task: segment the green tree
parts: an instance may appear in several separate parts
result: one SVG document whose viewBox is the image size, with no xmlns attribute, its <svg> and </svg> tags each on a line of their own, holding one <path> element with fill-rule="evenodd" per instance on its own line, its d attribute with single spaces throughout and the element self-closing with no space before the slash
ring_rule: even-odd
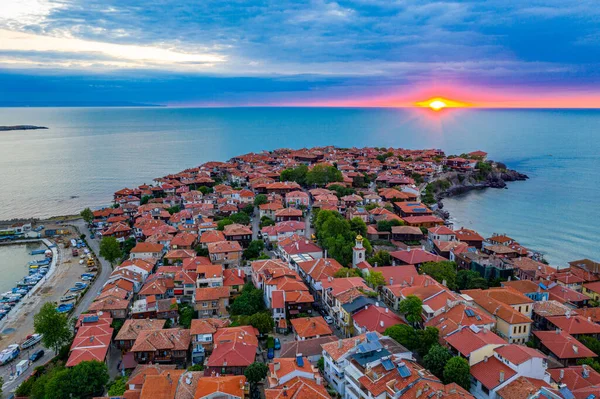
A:
<svg viewBox="0 0 600 399">
<path fill-rule="evenodd" d="M 456 290 L 457 285 L 456 280 L 457 278 L 456 263 L 452 261 L 441 261 L 439 262 L 427 262 L 421 265 L 421 272 L 430 276 L 440 283 L 445 282 L 447 287 L 452 290 Z"/>
<path fill-rule="evenodd" d="M 274 220 L 267 216 L 262 216 L 260 220 L 259 227 L 261 228 L 269 226 L 272 226 L 276 224 Z"/>
<path fill-rule="evenodd" d="M 337 184 L 328 187 L 328 189 L 333 191 L 335 192 L 337 197 L 340 198 L 344 196 L 351 195 L 355 193 L 355 190 L 352 188 Z"/>
<path fill-rule="evenodd" d="M 324 373 L 324 358 L 325 357 L 321 356 L 318 361 L 317 364 L 318 369 L 319 369 L 322 374 Z"/>
<path fill-rule="evenodd" d="M 301 185 L 306 185 L 307 174 L 308 172 L 308 167 L 305 165 L 299 165 L 298 167 L 286 169 L 282 171 L 280 177 L 281 181 L 292 181 L 297 183 Z"/>
<path fill-rule="evenodd" d="M 600 363 L 596 360 L 593 358 L 586 358 L 584 359 L 577 359 L 577 362 L 576 360 L 577 365 L 586 365 L 591 367 L 592 368 L 596 371 L 600 373 Z"/>
<path fill-rule="evenodd" d="M 124 241 L 122 245 L 122 248 L 123 258 L 127 258 L 129 255 L 131 250 L 136 246 L 137 242 L 135 238 L 134 237 L 130 237 Z"/>
<path fill-rule="evenodd" d="M 268 371 L 268 366 L 263 363 L 255 362 L 250 365 L 244 370 L 244 375 L 252 387 L 256 386 L 257 383 L 265 379 L 267 375 Z"/>
<path fill-rule="evenodd" d="M 258 207 L 260 205 L 268 203 L 268 198 L 266 195 L 262 194 L 259 194 L 255 196 L 254 202 L 254 206 Z"/>
<path fill-rule="evenodd" d="M 418 346 L 416 349 L 420 356 L 425 356 L 430 350 L 434 345 L 438 344 L 439 340 L 439 330 L 434 327 L 427 327 L 423 330 L 417 330 L 418 342 Z"/>
<path fill-rule="evenodd" d="M 255 207 L 251 204 L 248 204 L 242 208 L 242 212 L 250 216 L 254 214 Z"/>
<path fill-rule="evenodd" d="M 66 399 L 72 397 L 77 388 L 74 381 L 72 379 L 72 373 L 70 369 L 63 369 L 56 372 L 53 377 L 48 380 L 45 387 L 45 393 L 44 398 L 49 399 Z"/>
<path fill-rule="evenodd" d="M 97 397 L 102 395 L 109 380 L 107 365 L 103 362 L 95 361 L 84 361 L 69 370 L 71 371 L 69 378 L 74 387 L 74 391 L 72 397 L 85 398 Z"/>
<path fill-rule="evenodd" d="M 186 370 L 189 371 L 202 371 L 204 370 L 204 366 L 201 364 L 198 364 L 191 366 Z"/>
<path fill-rule="evenodd" d="M 70 341 L 72 335 L 69 326 L 67 316 L 63 313 L 59 313 L 53 303 L 48 302 L 43 305 L 38 313 L 34 317 L 34 329 L 36 333 L 43 334 L 42 342 L 45 346 L 54 350 L 56 355 L 63 345 Z"/>
<path fill-rule="evenodd" d="M 234 223 L 230 218 L 225 218 L 217 222 L 217 230 L 222 231 L 224 230 L 225 226 L 230 225 Z"/>
<path fill-rule="evenodd" d="M 251 221 L 250 220 L 250 216 L 244 212 L 237 212 L 239 213 L 230 214 L 229 219 L 235 223 L 246 225 L 249 225 Z"/>
<path fill-rule="evenodd" d="M 461 270 L 457 272 L 456 279 L 457 290 L 474 289 L 480 288 L 483 289 L 488 289 L 488 284 L 487 280 L 482 277 L 478 272 L 470 270 Z"/>
<path fill-rule="evenodd" d="M 423 365 L 437 377 L 441 379 L 443 376 L 444 369 L 447 362 L 452 358 L 452 354 L 447 349 L 437 344 L 432 346 L 428 353 L 424 356 L 423 361 Z"/>
<path fill-rule="evenodd" d="M 80 214 L 83 219 L 86 223 L 90 224 L 92 223 L 94 219 L 94 215 L 90 208 L 84 208 L 86 209 L 82 210 Z"/>
<path fill-rule="evenodd" d="M 108 396 L 113 397 L 122 397 L 124 393 L 128 388 L 127 383 L 127 378 L 122 376 L 119 376 L 109 383 L 108 388 Z"/>
<path fill-rule="evenodd" d="M 367 235 L 367 228 L 366 224 L 362 219 L 358 217 L 355 217 L 350 220 L 350 227 L 351 231 L 355 233 L 356 235 L 360 235 L 364 237 Z"/>
<path fill-rule="evenodd" d="M 179 323 L 183 328 L 188 329 L 190 328 L 192 320 L 194 317 L 195 312 L 193 308 L 189 305 L 181 304 L 178 309 L 179 317 Z"/>
<path fill-rule="evenodd" d="M 100 243 L 100 256 L 104 257 L 109 263 L 113 266 L 116 261 L 122 258 L 123 254 L 119 244 L 115 237 L 103 237 Z"/>
<path fill-rule="evenodd" d="M 311 170 L 307 172 L 306 177 L 306 181 L 307 185 L 312 186 L 314 185 L 319 186 L 323 186 L 333 182 L 339 182 L 343 181 L 343 177 L 342 172 L 330 165 L 322 164 L 316 164 Z"/>
<path fill-rule="evenodd" d="M 181 210 L 181 206 L 179 205 L 174 205 L 174 206 L 167 208 L 168 213 L 172 215 L 180 212 Z"/>
<path fill-rule="evenodd" d="M 389 252 L 383 250 L 379 250 L 372 257 L 368 259 L 369 264 L 373 265 L 374 267 L 375 265 L 382 266 L 390 265 L 392 264 L 392 260 L 391 256 Z"/>
<path fill-rule="evenodd" d="M 463 357 L 455 356 L 450 359 L 446 364 L 444 368 L 443 377 L 443 382 L 446 384 L 455 383 L 462 387 L 468 391 L 470 388 L 470 370 L 468 362 Z"/>
<path fill-rule="evenodd" d="M 595 353 L 600 356 L 600 341 L 597 339 L 590 336 L 582 336 L 578 338 L 581 343 L 582 343 L 589 349 Z"/>
<path fill-rule="evenodd" d="M 416 349 L 419 345 L 419 338 L 416 331 L 413 327 L 403 324 L 399 324 L 394 326 L 390 327 L 385 330 L 385 335 L 390 337 L 408 349 L 412 350 Z"/>
<path fill-rule="evenodd" d="M 315 222 L 316 235 L 322 247 L 328 250 L 328 253 L 342 265 L 347 265 L 351 263 L 354 244 L 357 234 L 363 235 L 366 230 L 366 226 L 362 220 L 358 219 L 349 221 L 336 211 L 323 210 L 318 212 Z M 367 239 L 363 239 L 363 245 L 368 255 L 372 251 L 372 247 Z"/>
<path fill-rule="evenodd" d="M 198 191 L 199 191 L 204 195 L 211 193 L 214 191 L 211 187 L 204 186 L 200 186 L 198 189 Z"/>
<path fill-rule="evenodd" d="M 356 277 L 362 277 L 359 269 L 349 268 L 342 268 L 335 272 L 333 277 L 337 278 Z"/>
<path fill-rule="evenodd" d="M 381 272 L 373 271 L 369 271 L 369 272 L 365 274 L 364 278 L 367 284 L 374 289 L 376 289 L 381 286 L 384 286 L 386 283 L 385 279 L 382 273 Z"/>
<path fill-rule="evenodd" d="M 267 334 L 272 332 L 275 326 L 273 318 L 269 312 L 261 312 L 253 314 L 249 318 L 249 324 L 254 327 L 258 329 L 261 334 Z"/>
<path fill-rule="evenodd" d="M 262 311 L 266 308 L 263 299 L 263 291 L 254 287 L 251 281 L 245 284 L 241 295 L 236 298 L 231 305 L 230 312 L 233 315 L 245 315 L 249 316 Z"/>
<path fill-rule="evenodd" d="M 247 249 L 244 250 L 243 255 L 244 259 L 250 260 L 251 259 L 255 259 L 259 257 L 264 248 L 264 242 L 261 240 L 252 240 L 249 245 Z"/>
<path fill-rule="evenodd" d="M 141 197 L 140 201 L 140 205 L 144 205 L 148 203 L 151 197 L 147 195 L 145 195 Z"/>
<path fill-rule="evenodd" d="M 200 245 L 197 245 L 194 249 L 198 257 L 199 256 L 209 257 L 208 249 Z"/>
<path fill-rule="evenodd" d="M 380 232 L 391 232 L 393 226 L 401 226 L 402 224 L 403 223 L 396 219 L 391 219 L 393 220 L 381 220 L 377 222 L 377 230 Z"/>
<path fill-rule="evenodd" d="M 422 300 L 414 295 L 411 295 L 400 301 L 398 308 L 399 312 L 405 315 L 406 320 L 414 326 L 418 325 L 422 320 Z"/>
</svg>

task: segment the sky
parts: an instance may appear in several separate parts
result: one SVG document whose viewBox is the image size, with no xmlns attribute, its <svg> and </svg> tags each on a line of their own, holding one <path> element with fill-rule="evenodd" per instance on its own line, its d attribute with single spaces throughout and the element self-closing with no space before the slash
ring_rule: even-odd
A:
<svg viewBox="0 0 600 399">
<path fill-rule="evenodd" d="M 443 97 L 481 107 L 600 107 L 600 8 L 596 0 L 485 0 L 445 1 L 409 0 L 354 0 L 344 1 L 242 0 L 226 1 L 200 0 L 3 0 L 0 9 L 0 105 L 105 105 L 151 104 L 180 106 L 409 106 L 432 97 Z"/>
</svg>

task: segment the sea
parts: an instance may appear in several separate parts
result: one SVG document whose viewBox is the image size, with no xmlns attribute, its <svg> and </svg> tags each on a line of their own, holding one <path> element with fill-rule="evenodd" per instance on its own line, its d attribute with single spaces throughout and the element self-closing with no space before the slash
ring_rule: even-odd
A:
<svg viewBox="0 0 600 399">
<path fill-rule="evenodd" d="M 551 264 L 564 267 L 568 261 L 587 257 L 600 260 L 598 240 L 600 229 L 600 110 L 532 110 L 448 109 L 437 112 L 426 109 L 357 108 L 188 108 L 149 107 L 145 108 L 0 108 L 0 125 L 28 124 L 49 127 L 44 130 L 0 132 L 0 220 L 16 218 L 43 217 L 77 213 L 85 207 L 99 208 L 110 203 L 113 191 L 150 182 L 155 178 L 212 160 L 224 161 L 236 155 L 284 147 L 297 148 L 327 145 L 343 147 L 364 146 L 418 148 L 441 148 L 449 155 L 480 150 L 488 152 L 490 159 L 503 162 L 530 177 L 528 181 L 510 183 L 507 189 L 488 189 L 445 200 L 444 207 L 450 212 L 453 225 L 474 228 L 487 237 L 495 232 L 509 235 L 525 246 L 542 253 Z"/>
</svg>

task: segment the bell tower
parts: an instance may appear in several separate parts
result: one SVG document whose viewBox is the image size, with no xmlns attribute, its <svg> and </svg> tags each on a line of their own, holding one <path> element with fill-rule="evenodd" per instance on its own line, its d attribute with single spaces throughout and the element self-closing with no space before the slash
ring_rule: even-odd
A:
<svg viewBox="0 0 600 399">
<path fill-rule="evenodd" d="M 358 264 L 364 261 L 365 261 L 365 255 L 366 251 L 364 247 L 363 246 L 363 237 L 360 235 L 358 235 L 355 240 L 355 245 L 353 248 L 353 253 L 352 268 L 356 268 Z"/>
</svg>

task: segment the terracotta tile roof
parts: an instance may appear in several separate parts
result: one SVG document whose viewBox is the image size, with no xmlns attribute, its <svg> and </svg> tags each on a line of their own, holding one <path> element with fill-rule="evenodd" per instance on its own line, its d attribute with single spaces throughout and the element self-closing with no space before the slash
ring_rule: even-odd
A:
<svg viewBox="0 0 600 399">
<path fill-rule="evenodd" d="M 463 228 L 454 231 L 457 239 L 461 241 L 479 241 L 483 242 L 484 238 L 474 230 Z"/>
<path fill-rule="evenodd" d="M 211 265 L 210 259 L 206 257 L 196 256 L 197 257 L 187 259 L 183 259 L 183 263 L 182 267 L 184 270 L 191 271 L 197 271 L 197 267 L 201 265 Z"/>
<path fill-rule="evenodd" d="M 129 307 L 129 300 L 123 299 L 118 298 L 110 296 L 111 297 L 106 297 L 92 302 L 88 308 L 88 310 L 93 311 L 99 311 L 124 310 Z"/>
<path fill-rule="evenodd" d="M 164 326 L 166 320 L 162 319 L 127 319 L 124 323 L 114 340 L 135 340 L 141 330 L 161 330 Z"/>
<path fill-rule="evenodd" d="M 387 328 L 399 324 L 406 324 L 403 319 L 387 308 L 385 308 L 378 306 L 372 305 L 364 309 L 362 309 L 352 315 L 353 322 L 362 328 L 366 328 L 366 331 L 376 331 L 383 334 Z"/>
<path fill-rule="evenodd" d="M 251 228 L 241 224 L 231 224 L 224 227 L 224 234 L 227 238 L 227 236 L 246 235 L 252 235 L 252 231 Z"/>
<path fill-rule="evenodd" d="M 243 343 L 246 345 L 254 346 L 258 346 L 258 341 L 257 337 L 259 333 L 257 329 L 251 326 L 241 326 L 237 327 L 227 327 L 218 329 L 214 336 L 213 342 L 216 344 L 221 344 L 233 342 L 238 343 Z"/>
<path fill-rule="evenodd" d="M 220 242 L 207 243 L 209 253 L 214 254 L 219 253 L 238 252 L 242 252 L 242 248 L 238 241 L 222 241 Z"/>
<path fill-rule="evenodd" d="M 240 286 L 245 284 L 245 276 L 246 278 L 245 272 L 241 269 L 224 269 L 223 272 L 223 285 L 228 287 L 235 286 Z"/>
<path fill-rule="evenodd" d="M 223 277 L 223 273 L 224 271 L 222 265 L 202 264 L 196 267 L 197 279 L 214 278 L 219 278 Z"/>
<path fill-rule="evenodd" d="M 571 335 L 594 334 L 600 334 L 600 325 L 593 322 L 582 316 L 575 315 L 564 316 L 558 316 L 546 317 L 549 323 Z"/>
<path fill-rule="evenodd" d="M 313 376 L 315 373 L 311 364 L 306 357 L 302 356 L 303 362 L 301 367 L 295 358 L 275 358 L 272 362 L 268 364 L 269 370 L 269 374 L 268 376 L 269 382 L 275 385 L 279 385 L 278 381 L 293 372 L 303 372 Z"/>
<path fill-rule="evenodd" d="M 174 370 L 158 375 L 147 375 L 141 390 L 140 399 L 174 399 L 179 377 L 186 371 L 184 370 Z"/>
<path fill-rule="evenodd" d="M 200 237 L 200 243 L 207 244 L 205 243 L 218 242 L 224 241 L 226 240 L 225 236 L 223 232 L 218 230 L 209 230 L 204 232 L 203 232 L 201 236 Z"/>
<path fill-rule="evenodd" d="M 330 290 L 330 295 L 336 297 L 343 293 L 347 292 L 349 290 L 354 288 L 358 288 L 366 290 L 370 290 L 361 277 L 349 277 L 345 278 L 337 278 L 322 280 L 322 284 L 323 290 Z"/>
<path fill-rule="evenodd" d="M 172 329 L 154 330 L 145 330 L 140 332 L 131 350 L 133 352 L 153 352 L 159 350 L 172 350 L 187 351 L 189 348 L 191 340 L 190 335 L 190 330 L 186 329 L 170 328 Z"/>
<path fill-rule="evenodd" d="M 190 334 L 194 335 L 207 334 L 213 334 L 220 328 L 224 328 L 230 324 L 230 319 L 208 318 L 205 319 L 193 319 L 191 323 Z"/>
<path fill-rule="evenodd" d="M 171 370 L 175 370 L 176 365 L 165 365 L 153 364 L 143 365 L 139 364 L 133 371 L 130 376 L 128 381 L 128 385 L 136 385 L 141 387 L 147 375 L 157 375 Z"/>
<path fill-rule="evenodd" d="M 277 210 L 275 214 L 276 217 L 301 217 L 303 214 L 302 210 L 294 208 L 288 208 L 285 208 Z"/>
<path fill-rule="evenodd" d="M 508 360 L 514 364 L 519 365 L 533 358 L 542 358 L 546 360 L 547 356 L 537 350 L 523 345 L 510 344 L 495 349 L 494 351 L 504 358 Z"/>
<path fill-rule="evenodd" d="M 323 317 L 319 316 L 315 317 L 311 317 L 301 318 L 292 319 L 291 322 L 293 329 L 298 336 L 302 338 L 311 338 L 319 336 L 324 336 L 333 334 L 333 332 L 329 326 L 325 321 Z"/>
<path fill-rule="evenodd" d="M 574 313 L 571 307 L 567 306 L 560 302 L 555 300 L 549 300 L 547 301 L 538 301 L 534 303 L 533 308 L 533 312 L 543 317 L 554 316 L 561 316 L 567 313 Z M 584 311 L 582 309 L 577 311 Z"/>
<path fill-rule="evenodd" d="M 403 262 L 403 263 L 412 265 L 419 264 L 427 262 L 435 262 L 447 260 L 447 259 L 420 249 L 414 249 L 410 250 L 395 251 L 390 253 L 391 256 Z"/>
<path fill-rule="evenodd" d="M 566 368 L 548 369 L 553 381 L 560 383 L 566 384 L 568 388 L 572 391 L 593 386 L 600 387 L 600 374 L 592 368 L 585 365 L 579 366 L 571 366 Z M 587 376 L 584 375 L 584 369 L 587 374 Z"/>
<path fill-rule="evenodd" d="M 160 252 L 164 249 L 162 244 L 143 242 L 139 242 L 141 243 L 137 243 L 135 247 L 131 250 L 131 252 L 136 253 L 155 253 Z"/>
<path fill-rule="evenodd" d="M 196 241 L 198 237 L 197 234 L 189 233 L 185 232 L 181 232 L 177 234 L 176 234 L 174 238 L 171 240 L 171 246 L 192 246 Z"/>
<path fill-rule="evenodd" d="M 310 275 L 314 281 L 320 281 L 329 277 L 333 277 L 334 273 L 342 268 L 342 265 L 336 260 L 332 258 L 322 258 L 314 260 L 302 262 L 298 262 L 298 267 L 303 270 L 306 274 Z"/>
<path fill-rule="evenodd" d="M 322 349 L 321 345 L 333 342 L 337 342 L 338 338 L 334 336 L 324 336 L 326 337 L 313 338 L 299 341 L 295 340 L 283 343 L 279 355 L 282 358 L 295 358 L 298 353 L 308 357 L 319 356 L 322 354 Z"/>
<path fill-rule="evenodd" d="M 404 281 L 409 282 L 411 278 L 419 275 L 414 265 L 389 266 L 380 265 L 370 271 L 377 272 L 381 272 L 385 280 L 387 285 L 400 284 Z"/>
<path fill-rule="evenodd" d="M 503 399 L 528 399 L 542 387 L 551 387 L 545 381 L 521 376 L 508 384 L 497 391 L 497 395 Z"/>
<path fill-rule="evenodd" d="M 300 240 L 290 244 L 281 247 L 282 251 L 290 255 L 308 253 L 314 253 L 323 252 L 322 248 L 307 239 L 303 240 Z"/>
<path fill-rule="evenodd" d="M 243 399 L 244 397 L 244 389 L 246 382 L 246 376 L 223 376 L 215 377 L 212 376 L 208 377 L 202 377 L 198 379 L 196 391 L 193 399 L 201 399 L 209 396 L 214 397 L 214 395 L 231 397 L 231 396 Z"/>
<path fill-rule="evenodd" d="M 586 318 L 590 318 L 593 321 L 597 323 L 600 322 L 600 308 L 596 307 L 594 308 L 585 308 L 577 309 L 577 313 Z"/>
<path fill-rule="evenodd" d="M 273 388 L 265 389 L 265 395 L 266 399 L 330 399 L 329 395 L 324 387 L 309 379 L 297 377 L 285 383 L 285 387 Z"/>
<path fill-rule="evenodd" d="M 366 334 L 362 334 L 351 338 L 343 339 L 336 340 L 335 342 L 326 343 L 321 345 L 323 350 L 335 361 L 338 360 L 352 348 L 356 345 L 356 341 L 359 340 L 361 341 L 365 339 Z M 380 336 L 380 334 L 377 335 Z"/>
<path fill-rule="evenodd" d="M 470 296 L 476 304 L 490 314 L 495 316 L 505 321 L 509 324 L 531 323 L 532 320 L 510 306 L 489 295 L 489 290 L 474 289 L 476 290 L 464 290 L 460 293 Z M 504 299 L 501 294 L 496 296 Z"/>
<path fill-rule="evenodd" d="M 583 294 L 568 287 L 556 284 L 556 285 L 548 289 L 550 299 L 557 300 L 564 303 L 569 302 L 573 303 L 586 301 L 590 299 L 587 295 Z"/>
<path fill-rule="evenodd" d="M 219 287 L 214 287 L 196 288 L 195 297 L 195 301 L 199 301 L 216 300 L 224 298 L 229 298 L 230 294 L 230 288 L 227 286 L 223 286 Z"/>
<path fill-rule="evenodd" d="M 487 389 L 492 390 L 501 384 L 500 377 L 500 372 L 504 372 L 504 382 L 516 375 L 516 372 L 495 357 L 491 357 L 486 360 L 480 362 L 470 367 L 470 372 L 473 377 L 482 383 Z"/>
<path fill-rule="evenodd" d="M 208 360 L 207 365 L 209 367 L 246 367 L 253 363 L 256 357 L 257 345 L 246 345 L 241 342 L 226 342 L 224 343 L 215 344 L 213 351 Z"/>
<path fill-rule="evenodd" d="M 533 304 L 535 301 L 516 290 L 509 287 L 500 287 L 498 288 L 490 288 L 486 291 L 488 296 L 508 305 Z"/>
<path fill-rule="evenodd" d="M 560 330 L 554 331 L 534 331 L 533 333 L 541 342 L 541 344 L 547 348 L 559 359 L 573 359 L 591 357 L 596 357 L 596 354 L 583 345 L 583 344 L 567 333 Z"/>
<path fill-rule="evenodd" d="M 505 345 L 506 341 L 491 331 L 484 328 L 474 328 L 466 326 L 444 337 L 444 341 L 461 353 L 464 357 L 469 357 L 472 352 L 488 345 L 492 345 L 496 346 L 501 345 Z"/>
<path fill-rule="evenodd" d="M 460 326 L 468 326 L 473 325 L 478 326 L 491 325 L 495 325 L 495 319 L 477 308 L 463 304 L 459 304 L 450 307 L 446 307 L 443 312 L 426 322 L 425 325 L 435 327 L 440 331 L 440 336 L 444 336 L 456 330 Z M 472 311 L 473 316 L 467 315 L 467 309 L 470 315 Z"/>
</svg>

